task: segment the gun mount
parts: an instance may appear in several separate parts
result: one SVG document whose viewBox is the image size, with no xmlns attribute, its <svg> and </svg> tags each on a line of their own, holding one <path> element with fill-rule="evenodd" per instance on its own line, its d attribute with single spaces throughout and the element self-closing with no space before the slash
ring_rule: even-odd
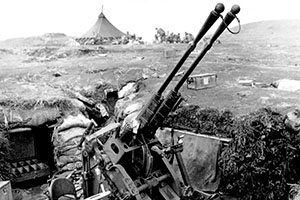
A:
<svg viewBox="0 0 300 200">
<path fill-rule="evenodd" d="M 229 13 L 228 12 L 224 19 L 214 34 L 199 55 L 176 85 L 173 90 L 171 90 L 165 99 L 155 106 L 153 114 L 145 116 L 149 116 L 148 118 L 144 118 L 146 111 L 142 112 L 139 119 L 141 122 L 142 127 L 140 128 L 143 130 L 143 134 L 147 133 L 145 137 L 149 137 L 149 139 L 153 137 L 157 129 L 161 125 L 163 121 L 168 115 L 171 111 L 176 109 L 176 108 L 180 103 L 183 100 L 179 90 L 184 83 L 208 51 L 212 46 L 217 39 L 231 22 L 235 19 L 235 14 L 239 13 L 241 7 L 234 5 Z M 166 81 L 163 85 L 163 86 L 169 82 Z M 147 121 L 144 120 L 147 119 Z"/>
<path fill-rule="evenodd" d="M 209 15 L 192 44 L 187 50 L 160 88 L 143 108 L 140 112 L 134 113 L 126 117 L 123 122 L 110 124 L 91 134 L 85 134 L 84 147 L 82 152 L 83 162 L 83 173 L 82 173 L 84 197 L 87 199 L 101 199 L 106 198 L 99 194 L 103 194 L 107 189 L 111 192 L 106 194 L 113 199 L 117 199 L 154 200 L 158 199 L 169 200 L 179 200 L 185 198 L 192 198 L 193 194 L 193 190 L 182 159 L 181 154 L 183 147 L 182 138 L 178 137 L 177 142 L 166 148 L 158 140 L 155 136 L 155 133 L 169 113 L 177 107 L 183 99 L 179 90 L 188 77 L 199 63 L 216 40 L 234 19 L 240 10 L 239 6 L 235 5 L 232 8 L 227 14 L 207 45 L 203 49 L 184 75 L 165 98 L 162 97 L 163 92 L 201 39 L 221 15 L 224 10 L 224 5 L 219 3 Z M 172 167 L 170 159 L 174 154 L 176 158 L 181 175 L 177 175 Z M 103 144 L 98 137 L 103 135 L 110 132 L 110 136 Z M 183 183 L 180 182 L 180 176 L 182 177 Z"/>
</svg>

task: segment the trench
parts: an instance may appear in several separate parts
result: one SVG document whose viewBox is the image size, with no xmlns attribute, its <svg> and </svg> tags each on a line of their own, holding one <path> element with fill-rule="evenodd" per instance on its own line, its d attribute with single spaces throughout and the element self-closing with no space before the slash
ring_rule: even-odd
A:
<svg viewBox="0 0 300 200">
<path fill-rule="evenodd" d="M 55 98 L 36 102 L 35 100 L 29 101 L 25 100 L 20 102 L 8 101 L 0 102 L 0 137 L 4 136 L 9 142 L 9 150 L 5 159 L 7 163 L 9 171 L 9 177 L 1 180 L 9 180 L 12 187 L 13 200 L 19 198 L 24 200 L 35 199 L 48 199 L 44 194 L 48 191 L 49 181 L 58 175 L 64 176 L 74 170 L 73 168 L 81 168 L 77 166 L 82 154 L 74 156 L 73 152 L 78 153 L 77 145 L 70 148 L 69 140 L 73 141 L 72 144 L 77 143 L 88 124 L 80 124 L 77 120 L 81 119 L 88 120 L 95 117 L 88 112 L 86 106 L 83 111 L 81 105 L 73 102 L 77 99 L 73 97 L 71 98 Z M 107 100 L 106 104 L 109 114 L 113 115 L 116 97 L 115 91 L 107 92 Z M 87 97 L 95 100 L 101 102 L 104 89 L 100 86 L 94 89 Z M 129 84 L 121 92 L 125 97 L 135 91 L 133 88 L 135 84 Z M 71 120 L 74 126 L 65 128 L 62 131 L 58 128 L 67 120 Z M 123 106 L 129 102 L 121 100 L 119 111 L 123 109 Z M 96 120 L 96 124 L 104 123 Z M 57 150 L 60 151 L 58 156 Z M 76 160 L 72 160 L 75 156 Z"/>
<path fill-rule="evenodd" d="M 11 170 L 11 182 L 13 188 L 25 188 L 29 186 L 34 186 L 42 183 L 46 183 L 48 177 L 52 175 L 55 169 L 54 163 L 53 150 L 53 146 L 51 142 L 51 136 L 54 129 L 45 125 L 35 127 L 31 128 L 19 128 L 13 129 L 8 131 L 8 138 L 10 142 L 10 146 L 11 150 L 9 156 L 8 154 L 8 159 Z"/>
</svg>

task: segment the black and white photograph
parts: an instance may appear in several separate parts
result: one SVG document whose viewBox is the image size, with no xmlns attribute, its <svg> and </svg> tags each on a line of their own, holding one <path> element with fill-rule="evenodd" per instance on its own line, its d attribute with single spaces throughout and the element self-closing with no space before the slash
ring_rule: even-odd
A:
<svg viewBox="0 0 300 200">
<path fill-rule="evenodd" d="M 295 0 L 264 1 L 226 0 L 129 0 L 125 1 L 119 0 L 12 0 L 1 2 L 0 10 L 0 200 L 229 200 L 300 200 L 300 3 Z"/>
</svg>

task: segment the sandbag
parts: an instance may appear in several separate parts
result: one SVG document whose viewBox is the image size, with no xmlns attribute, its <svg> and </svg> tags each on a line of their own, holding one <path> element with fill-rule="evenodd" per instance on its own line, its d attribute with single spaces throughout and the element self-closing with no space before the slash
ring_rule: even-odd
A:
<svg viewBox="0 0 300 200">
<path fill-rule="evenodd" d="M 61 172 L 68 171 L 74 171 L 72 170 L 76 169 L 80 170 L 82 167 L 83 166 L 81 161 L 76 161 L 78 162 L 70 163 L 69 163 L 60 169 Z"/>
<path fill-rule="evenodd" d="M 54 153 L 55 159 L 56 159 L 61 156 L 72 156 L 76 155 L 76 156 L 81 154 L 81 150 L 79 149 L 78 149 L 77 145 L 73 145 L 75 146 L 67 147 L 59 148 L 55 147 L 54 149 Z"/>
<path fill-rule="evenodd" d="M 61 168 L 70 163 L 74 163 L 78 161 L 79 161 L 83 160 L 81 159 L 81 155 L 76 155 L 78 156 L 74 155 L 68 156 L 62 155 L 64 156 L 59 156 L 57 160 L 56 159 L 56 163 L 57 167 Z"/>
<path fill-rule="evenodd" d="M 77 155 L 81 154 L 81 150 L 78 149 L 77 145 L 73 145 L 75 146 L 65 147 L 61 149 L 56 149 L 58 154 L 61 155 L 71 156 L 72 155 Z"/>
<path fill-rule="evenodd" d="M 30 116 L 26 115 L 25 114 L 23 110 L 18 109 L 12 110 L 14 109 L 9 109 L 1 107 L 0 108 L 0 123 L 8 127 L 5 128 L 9 128 L 9 124 L 19 124 L 21 125 L 26 123 L 30 120 Z"/>
<path fill-rule="evenodd" d="M 35 127 L 40 126 L 49 122 L 53 122 L 59 118 L 60 116 L 60 112 L 58 108 L 49 108 L 45 109 L 40 109 L 34 110 L 33 114 L 30 116 L 30 120 L 26 123 L 26 125 Z"/>
<path fill-rule="evenodd" d="M 134 82 L 130 82 L 128 83 L 123 87 L 121 89 L 118 93 L 118 97 L 121 98 L 127 97 L 129 95 L 137 91 L 137 84 Z"/>
<path fill-rule="evenodd" d="M 60 132 L 73 127 L 79 127 L 86 128 L 90 124 L 91 120 L 90 120 L 81 114 L 76 115 L 78 116 L 74 116 L 70 115 L 66 118 L 64 119 L 62 124 L 57 128 L 57 132 Z"/>
<path fill-rule="evenodd" d="M 54 158 L 55 164 L 59 172 L 71 171 L 75 169 L 81 169 L 82 165 L 82 159 L 81 152 L 77 147 L 85 131 L 87 126 L 90 124 L 90 120 L 86 118 L 81 114 L 75 116 L 69 116 L 64 119 L 62 124 L 57 127 L 54 131 L 52 137 L 52 141 L 54 148 Z"/>
<path fill-rule="evenodd" d="M 72 139 L 76 140 L 80 140 L 85 130 L 85 128 L 78 127 L 74 127 L 60 132 L 54 132 L 52 137 L 53 145 L 56 146 L 65 146 L 69 143 L 73 143 Z"/>
<path fill-rule="evenodd" d="M 24 126 L 30 126 L 35 127 L 40 126 L 49 122 L 54 122 L 59 118 L 61 117 L 60 112 L 58 108 L 47 108 L 31 109 L 31 110 L 16 108 L 17 109 L 4 108 L 0 107 L 0 123 L 11 124 L 18 124 Z"/>
</svg>

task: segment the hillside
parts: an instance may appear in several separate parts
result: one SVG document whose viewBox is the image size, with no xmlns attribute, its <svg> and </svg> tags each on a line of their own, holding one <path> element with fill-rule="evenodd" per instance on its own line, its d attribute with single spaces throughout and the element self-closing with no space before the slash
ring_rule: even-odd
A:
<svg viewBox="0 0 300 200">
<path fill-rule="evenodd" d="M 300 46 L 300 20 L 271 20 L 269 21 L 263 21 L 250 23 L 241 25 L 241 31 L 239 34 L 235 35 L 230 34 L 227 30 L 221 37 L 221 41 L 233 41 L 237 43 L 264 45 L 262 44 L 271 45 L 296 46 Z M 231 28 L 235 31 L 238 30 L 238 27 Z"/>
<path fill-rule="evenodd" d="M 86 87 L 91 89 L 102 81 L 120 85 L 130 81 L 143 80 L 145 87 L 143 94 L 155 92 L 183 54 L 187 48 L 186 44 L 119 45 L 113 46 L 79 46 L 73 45 L 72 40 L 68 43 L 71 38 L 62 34 L 47 34 L 37 37 L 11 39 L 0 43 L 0 89 L 1 99 L 12 99 L 49 98 L 60 96 L 64 96 L 58 88 L 65 87 L 81 89 Z M 181 90 L 187 104 L 196 104 L 205 107 L 215 107 L 219 109 L 230 109 L 237 113 L 247 113 L 260 107 L 269 106 L 284 109 L 298 106 L 299 98 L 299 92 L 280 91 L 270 87 L 266 88 L 246 87 L 239 85 L 238 81 L 242 79 L 249 79 L 258 81 L 268 85 L 278 79 L 299 79 L 300 53 L 300 20 L 282 21 L 272 21 L 258 22 L 242 25 L 242 31 L 235 36 L 225 31 L 221 37 L 221 44 L 213 46 L 192 74 L 215 72 L 218 76 L 218 83 L 217 87 L 204 90 L 188 90 L 185 84 Z M 186 70 L 201 50 L 203 46 L 200 44 L 183 66 L 181 70 Z M 164 57 L 164 50 L 176 49 L 176 56 L 169 58 Z M 172 80 L 171 85 L 177 83 Z M 118 77 L 119 82 L 114 81 Z"/>
</svg>

